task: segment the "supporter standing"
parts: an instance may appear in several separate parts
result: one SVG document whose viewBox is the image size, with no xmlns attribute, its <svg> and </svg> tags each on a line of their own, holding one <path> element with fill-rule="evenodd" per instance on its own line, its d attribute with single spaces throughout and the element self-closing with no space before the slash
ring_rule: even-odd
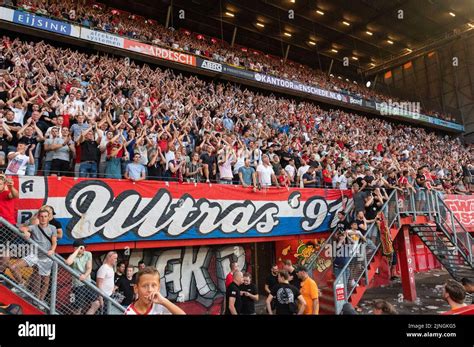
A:
<svg viewBox="0 0 474 347">
<path fill-rule="evenodd" d="M 79 280 L 73 277 L 72 290 L 73 300 L 71 300 L 74 314 L 81 314 L 84 312 L 88 315 L 94 315 L 100 306 L 99 299 L 97 293 L 87 286 L 84 282 L 86 281 L 91 282 L 92 262 L 92 253 L 86 250 L 86 244 L 81 240 L 75 240 L 73 244 L 74 251 L 66 260 L 66 264 L 67 264 L 80 273 Z"/>
<path fill-rule="evenodd" d="M 313 279 L 309 277 L 307 267 L 301 266 L 295 270 L 297 275 L 301 282 L 301 287 L 300 292 L 304 299 L 306 304 L 305 309 L 303 314 L 308 315 L 319 315 L 319 292 L 318 287 L 316 283 Z"/>
<path fill-rule="evenodd" d="M 50 213 L 47 210 L 43 209 L 38 212 L 39 225 L 21 226 L 20 230 L 24 235 L 25 240 L 31 238 L 36 244 L 47 252 L 46 254 L 41 251 L 31 253 L 14 264 L 11 268 L 16 281 L 23 286 L 26 284 L 23 278 L 22 269 L 26 267 L 31 267 L 35 266 L 38 268 L 39 280 L 31 281 L 33 286 L 33 292 L 39 300 L 43 301 L 46 297 L 49 287 L 51 270 L 53 265 L 53 261 L 49 257 L 53 256 L 55 252 L 57 244 L 57 231 L 55 227 L 49 224 Z"/>
<path fill-rule="evenodd" d="M 233 275 L 233 279 L 231 283 L 227 286 L 226 291 L 226 306 L 225 315 L 240 315 L 242 307 L 242 297 L 240 289 L 240 286 L 243 282 L 243 275 L 241 271 L 236 270 Z"/>
<path fill-rule="evenodd" d="M 255 303 L 259 301 L 259 297 L 256 285 L 252 281 L 252 275 L 246 271 L 243 275 L 243 283 L 239 287 L 241 293 L 242 305 L 241 310 L 241 314 L 246 315 L 256 315 L 255 307 Z"/>
<path fill-rule="evenodd" d="M 267 298 L 266 303 L 267 311 L 271 316 L 273 313 L 271 303 L 274 298 L 275 300 L 275 309 L 277 315 L 296 315 L 294 314 L 302 315 L 305 309 L 306 303 L 303 297 L 300 293 L 298 289 L 289 283 L 289 273 L 285 270 L 280 270 L 278 274 L 278 284 L 273 289 Z"/>
</svg>

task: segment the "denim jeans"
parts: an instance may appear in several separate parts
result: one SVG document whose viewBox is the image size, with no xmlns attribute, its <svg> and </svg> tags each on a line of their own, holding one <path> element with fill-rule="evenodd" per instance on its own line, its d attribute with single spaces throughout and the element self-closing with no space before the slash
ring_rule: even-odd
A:
<svg viewBox="0 0 474 347">
<path fill-rule="evenodd" d="M 51 169 L 52 161 L 44 161 L 44 165 L 43 172 L 44 176 L 49 176 L 51 171 Z"/>
<path fill-rule="evenodd" d="M 96 178 L 97 176 L 97 163 L 95 162 L 83 162 L 80 164 L 79 171 L 79 177 L 85 177 Z"/>
<path fill-rule="evenodd" d="M 35 164 L 27 164 L 25 175 L 28 176 L 35 176 L 36 168 Z"/>
</svg>

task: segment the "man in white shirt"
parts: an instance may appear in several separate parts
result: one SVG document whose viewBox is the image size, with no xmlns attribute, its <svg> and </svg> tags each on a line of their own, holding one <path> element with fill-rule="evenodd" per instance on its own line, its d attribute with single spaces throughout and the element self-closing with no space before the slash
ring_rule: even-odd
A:
<svg viewBox="0 0 474 347">
<path fill-rule="evenodd" d="M 272 185 L 272 181 L 278 188 L 279 184 L 274 173 L 274 171 L 269 159 L 268 155 L 263 155 L 262 158 L 262 164 L 258 165 L 257 170 L 258 181 L 261 187 L 269 187 Z"/>
<path fill-rule="evenodd" d="M 347 171 L 341 175 L 340 170 L 338 170 L 336 174 L 333 178 L 333 188 L 336 189 L 346 190 L 348 181 L 347 175 L 349 174 L 351 174 Z"/>
<path fill-rule="evenodd" d="M 307 163 L 304 159 L 301 159 L 301 165 L 298 169 L 297 174 L 297 183 L 298 185 L 303 176 L 308 170 L 310 166 Z"/>
<path fill-rule="evenodd" d="M 9 162 L 7 168 L 5 172 L 6 175 L 13 175 L 24 176 L 26 172 L 27 165 L 33 165 L 35 161 L 34 160 L 33 152 L 36 145 L 27 145 L 23 142 L 19 142 L 17 146 L 17 152 L 9 152 L 8 157 Z"/>
<path fill-rule="evenodd" d="M 102 265 L 99 269 L 97 273 L 97 287 L 103 291 L 106 295 L 111 296 L 115 290 L 114 279 L 115 272 L 114 268 L 117 262 L 118 256 L 117 252 L 111 251 L 107 255 Z M 103 306 L 103 299 L 104 298 L 100 297 L 101 306 Z"/>
<path fill-rule="evenodd" d="M 351 174 L 349 170 L 347 170 L 344 174 L 340 176 L 338 182 L 339 180 L 339 189 L 344 190 L 348 189 L 348 178 L 349 178 Z"/>
<path fill-rule="evenodd" d="M 295 178 L 296 169 L 294 161 L 294 159 L 290 159 L 288 164 L 284 169 L 288 174 L 289 177 L 292 184 L 293 185 Z"/>
<path fill-rule="evenodd" d="M 224 184 L 232 184 L 233 175 L 232 172 L 232 165 L 234 162 L 234 157 L 232 149 L 230 145 L 221 151 L 218 162 L 219 176 L 220 180 L 219 183 Z"/>
<path fill-rule="evenodd" d="M 24 123 L 24 118 L 26 114 L 27 110 L 27 102 L 22 94 L 18 93 L 18 94 L 9 100 L 8 99 L 7 104 L 10 108 L 13 113 L 14 111 L 14 122 L 23 125 Z"/>
</svg>

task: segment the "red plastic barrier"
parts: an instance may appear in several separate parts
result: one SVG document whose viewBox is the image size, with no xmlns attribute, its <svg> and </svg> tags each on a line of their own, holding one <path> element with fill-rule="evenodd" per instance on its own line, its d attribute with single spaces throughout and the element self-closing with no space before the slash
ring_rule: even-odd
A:
<svg viewBox="0 0 474 347">
<path fill-rule="evenodd" d="M 13 304 L 17 304 L 21 306 L 24 314 L 39 315 L 44 315 L 44 313 L 14 293 L 4 286 L 0 285 L 0 302 L 6 305 Z"/>
</svg>

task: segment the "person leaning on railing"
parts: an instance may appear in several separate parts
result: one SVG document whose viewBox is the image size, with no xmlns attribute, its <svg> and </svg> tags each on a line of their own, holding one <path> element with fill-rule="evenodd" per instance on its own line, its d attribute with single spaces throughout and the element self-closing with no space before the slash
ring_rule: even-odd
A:
<svg viewBox="0 0 474 347">
<path fill-rule="evenodd" d="M 347 250 L 350 246 L 352 249 L 352 242 L 348 234 L 348 230 L 338 230 L 335 235 L 333 245 L 334 245 L 333 250 L 333 272 L 335 279 L 337 279 L 346 265 L 350 261 L 350 257 Z M 350 270 L 348 267 L 344 270 L 342 282 L 346 288 L 348 283 L 350 275 Z"/>
<path fill-rule="evenodd" d="M 30 239 L 43 249 L 47 251 L 47 255 L 37 248 L 27 256 L 17 261 L 11 268 L 16 281 L 22 286 L 26 284 L 22 274 L 22 269 L 26 267 L 38 267 L 39 278 L 35 278 L 35 273 L 29 278 L 33 288 L 33 291 L 38 299 L 42 301 L 45 299 L 49 288 L 50 277 L 53 261 L 47 256 L 53 256 L 55 252 L 57 244 L 57 229 L 53 225 L 49 224 L 50 215 L 49 211 L 45 209 L 41 209 L 38 213 L 39 225 L 20 226 L 20 231 L 23 232 L 25 239 Z"/>
<path fill-rule="evenodd" d="M 81 240 L 75 240 L 73 244 L 74 251 L 66 260 L 66 264 L 72 267 L 72 268 L 80 273 L 79 279 L 73 278 L 72 289 L 71 295 L 70 295 L 72 307 L 74 314 L 81 314 L 84 312 L 88 315 L 94 315 L 101 305 L 97 293 L 82 282 L 91 281 L 92 263 L 92 253 L 86 250 L 86 244 Z"/>
</svg>

